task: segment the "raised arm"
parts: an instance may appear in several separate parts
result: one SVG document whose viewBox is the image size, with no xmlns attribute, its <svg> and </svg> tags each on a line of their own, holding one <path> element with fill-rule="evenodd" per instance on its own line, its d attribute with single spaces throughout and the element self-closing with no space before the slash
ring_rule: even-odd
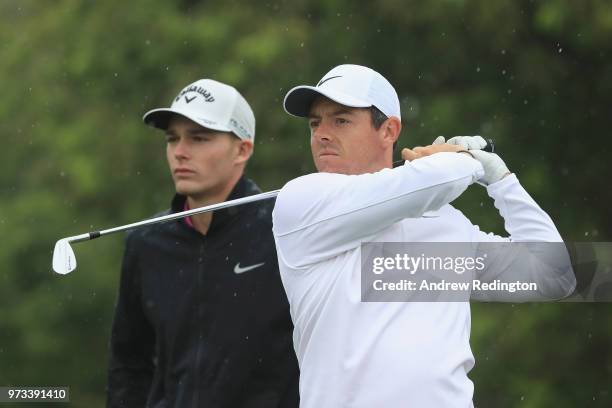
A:
<svg viewBox="0 0 612 408">
<path fill-rule="evenodd" d="M 327 173 L 317 173 L 298 178 L 285 185 L 278 196 L 273 214 L 273 230 L 279 255 L 288 266 L 299 268 L 327 259 L 360 245 L 361 241 L 368 241 L 379 232 L 403 218 L 419 217 L 426 211 L 435 210 L 457 198 L 467 187 L 483 175 L 482 165 L 467 154 L 444 152 L 411 162 L 394 169 L 385 169 L 378 172 L 360 175 L 347 175 Z"/>
<path fill-rule="evenodd" d="M 506 231 L 509 235 L 505 237 L 484 233 L 475 226 L 471 241 L 481 243 L 477 246 L 479 254 L 487 254 L 487 266 L 476 278 L 485 282 L 493 282 L 497 280 L 504 282 L 514 282 L 535 283 L 537 287 L 536 291 L 510 293 L 505 291 L 476 290 L 472 292 L 472 299 L 491 301 L 507 301 L 511 302 L 559 299 L 571 294 L 575 287 L 576 283 L 569 256 L 561 237 L 552 220 L 538 205 L 520 184 L 516 176 L 510 173 L 505 163 L 498 155 L 480 150 L 486 145 L 485 140 L 479 136 L 460 136 L 450 139 L 447 143 L 461 146 L 469 150 L 483 166 L 486 175 L 479 182 L 486 186 L 489 196 L 494 199 L 494 204 L 503 218 Z"/>
<path fill-rule="evenodd" d="M 574 289 L 576 283 L 569 256 L 561 237 L 550 217 L 537 204 L 520 184 L 516 176 L 510 175 L 502 180 L 488 186 L 487 190 L 504 221 L 505 228 L 509 235 L 504 237 L 484 233 L 475 227 L 472 241 L 479 242 L 478 252 L 488 254 L 487 268 L 476 278 L 489 283 L 497 279 L 506 282 L 520 281 L 537 283 L 537 291 L 531 292 L 510 293 L 485 291 L 472 293 L 472 298 L 478 300 L 511 302 L 560 299 L 570 294 Z"/>
</svg>

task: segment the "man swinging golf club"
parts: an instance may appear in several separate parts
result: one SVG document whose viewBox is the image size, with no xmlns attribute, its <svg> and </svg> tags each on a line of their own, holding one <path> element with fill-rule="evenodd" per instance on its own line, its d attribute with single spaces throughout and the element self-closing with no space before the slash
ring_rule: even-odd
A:
<svg viewBox="0 0 612 408">
<path fill-rule="evenodd" d="M 341 65 L 326 73 L 316 86 L 298 86 L 287 92 L 283 106 L 290 115 L 308 118 L 312 156 L 318 172 L 292 180 L 280 190 L 273 213 L 273 228 L 282 280 L 289 300 L 294 327 L 294 344 L 300 366 L 300 406 L 308 408 L 435 407 L 472 407 L 473 385 L 467 375 L 475 363 L 469 346 L 470 325 L 469 302 L 386 302 L 366 303 L 361 301 L 361 243 L 370 241 L 391 242 L 457 242 L 562 241 L 550 218 L 531 198 L 497 155 L 479 150 L 464 151 L 469 147 L 484 148 L 484 140 L 477 138 L 454 139 L 450 145 L 438 139 L 435 145 L 403 151 L 405 165 L 392 169 L 392 152 L 401 130 L 400 104 L 394 87 L 380 74 L 369 68 L 356 65 Z M 484 184 L 505 221 L 509 237 L 505 238 L 482 232 L 461 213 L 449 204 L 474 182 Z M 552 277 L 560 282 L 553 292 L 561 298 L 573 289 L 573 274 Z"/>
</svg>

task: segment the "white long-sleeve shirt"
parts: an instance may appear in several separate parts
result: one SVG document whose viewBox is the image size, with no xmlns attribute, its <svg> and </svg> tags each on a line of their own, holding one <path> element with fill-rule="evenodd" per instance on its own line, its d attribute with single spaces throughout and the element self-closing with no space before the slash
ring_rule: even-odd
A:
<svg viewBox="0 0 612 408">
<path fill-rule="evenodd" d="M 469 344 L 470 311 L 468 302 L 383 302 L 369 303 L 361 302 L 361 242 L 476 242 L 514 239 L 527 240 L 560 241 L 560 237 L 551 220 L 529 196 L 513 174 L 487 188 L 505 222 L 510 238 L 504 238 L 482 232 L 459 211 L 448 204 L 484 173 L 480 163 L 464 154 L 439 153 L 393 169 L 385 169 L 375 173 L 359 175 L 318 173 L 300 177 L 286 184 L 278 196 L 273 214 L 273 227 L 282 281 L 288 297 L 294 326 L 294 345 L 300 365 L 300 390 L 301 406 L 306 408 L 371 407 L 472 407 L 473 385 L 467 375 L 475 363 Z"/>
</svg>

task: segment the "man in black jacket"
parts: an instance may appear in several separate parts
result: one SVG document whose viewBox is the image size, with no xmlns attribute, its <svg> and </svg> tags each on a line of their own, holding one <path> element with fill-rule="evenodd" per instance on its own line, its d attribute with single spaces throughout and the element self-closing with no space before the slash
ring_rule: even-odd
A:
<svg viewBox="0 0 612 408">
<path fill-rule="evenodd" d="M 298 406 L 298 368 L 292 344 L 292 329 L 287 300 L 280 281 L 271 225 L 272 199 L 138 229 L 128 234 L 110 346 L 111 351 L 108 387 L 108 407 L 205 407 L 209 408 L 226 407 L 262 408 Z M 166 132 L 168 161 L 176 189 L 170 212 L 176 212 L 259 193 L 259 188 L 242 174 L 253 149 L 255 118 L 247 102 L 233 87 L 205 78 L 187 86 L 177 96 L 170 107 L 149 111 L 143 118 L 146 123 Z"/>
</svg>

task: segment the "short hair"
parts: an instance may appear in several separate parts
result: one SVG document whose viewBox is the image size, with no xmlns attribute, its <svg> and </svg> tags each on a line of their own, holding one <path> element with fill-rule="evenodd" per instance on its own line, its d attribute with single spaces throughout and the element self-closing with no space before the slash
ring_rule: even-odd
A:
<svg viewBox="0 0 612 408">
<path fill-rule="evenodd" d="M 377 130 L 379 130 L 382 125 L 388 118 L 385 114 L 376 107 L 373 105 L 369 108 L 371 115 L 371 120 L 373 127 Z M 397 141 L 396 141 L 393 146 L 393 150 L 395 153 L 397 145 Z"/>
<path fill-rule="evenodd" d="M 373 127 L 377 130 L 382 126 L 382 125 L 388 118 L 385 114 L 376 107 L 372 105 L 369 109 L 371 114 L 371 119 Z"/>
</svg>

